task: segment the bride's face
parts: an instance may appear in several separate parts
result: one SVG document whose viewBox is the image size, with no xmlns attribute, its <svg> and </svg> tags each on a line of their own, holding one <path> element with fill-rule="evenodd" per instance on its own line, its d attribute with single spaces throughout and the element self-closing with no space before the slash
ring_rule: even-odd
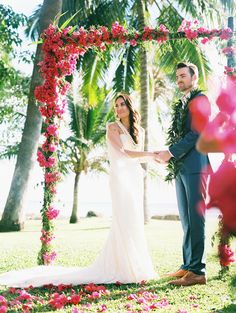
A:
<svg viewBox="0 0 236 313">
<path fill-rule="evenodd" d="M 130 113 L 129 109 L 126 104 L 123 98 L 121 97 L 120 97 L 116 100 L 114 108 L 116 116 L 120 119 L 123 119 L 128 117 Z"/>
</svg>

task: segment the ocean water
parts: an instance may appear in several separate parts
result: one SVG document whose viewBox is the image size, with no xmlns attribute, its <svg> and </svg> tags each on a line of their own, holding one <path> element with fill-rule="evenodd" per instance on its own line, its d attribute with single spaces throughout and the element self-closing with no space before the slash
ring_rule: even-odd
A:
<svg viewBox="0 0 236 313">
<path fill-rule="evenodd" d="M 109 202 L 79 202 L 78 211 L 78 215 L 81 217 L 86 217 L 88 211 L 93 211 L 97 213 L 103 217 L 112 217 L 112 204 Z M 159 203 L 148 203 L 148 210 L 150 217 L 157 215 L 161 216 L 168 215 L 178 215 L 178 209 L 176 203 L 157 202 Z M 24 213 L 25 216 L 30 219 L 40 219 L 40 210 L 42 206 L 40 201 L 30 201 L 28 204 Z M 72 202 L 55 202 L 54 207 L 60 210 L 60 214 L 59 214 L 58 218 L 67 218 L 71 215 L 72 207 Z M 217 217 L 219 212 L 215 207 L 214 209 L 208 210 L 207 213 L 208 216 Z M 3 209 L 3 203 L 0 202 L 1 213 Z"/>
</svg>

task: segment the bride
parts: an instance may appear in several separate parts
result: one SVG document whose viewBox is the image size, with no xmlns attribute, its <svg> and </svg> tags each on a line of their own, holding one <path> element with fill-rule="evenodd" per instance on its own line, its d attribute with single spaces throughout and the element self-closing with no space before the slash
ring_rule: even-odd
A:
<svg viewBox="0 0 236 313">
<path fill-rule="evenodd" d="M 143 171 L 140 163 L 155 159 L 155 154 L 151 152 L 144 152 L 144 131 L 140 126 L 139 114 L 133 107 L 131 99 L 127 94 L 121 94 L 116 97 L 114 110 L 117 117 L 117 121 L 107 125 L 107 130 L 106 134 L 109 158 L 110 162 L 110 187 L 112 202 L 112 223 L 108 237 L 102 250 L 93 264 L 87 267 L 38 266 L 33 268 L 17 271 L 11 271 L 0 275 L 0 285 L 5 285 L 13 287 L 27 287 L 31 285 L 37 287 L 49 284 L 59 285 L 60 284 L 70 284 L 74 285 L 91 283 L 100 284 L 116 283 L 118 281 L 122 283 L 135 283 L 156 278 L 151 259 L 148 250 L 145 238 L 144 227 L 143 204 Z"/>
</svg>

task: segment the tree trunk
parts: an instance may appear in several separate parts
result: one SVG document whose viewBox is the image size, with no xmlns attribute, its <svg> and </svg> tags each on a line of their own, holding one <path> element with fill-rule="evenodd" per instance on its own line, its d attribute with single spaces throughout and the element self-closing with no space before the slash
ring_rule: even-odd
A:
<svg viewBox="0 0 236 313">
<path fill-rule="evenodd" d="M 19 151 L 9 193 L 0 224 L 0 231 L 18 231 L 22 229 L 24 225 L 23 216 L 23 210 L 25 202 L 27 189 L 30 178 L 30 174 L 34 164 L 42 125 L 42 119 L 40 114 L 36 105 L 36 101 L 34 97 L 34 90 L 36 86 L 42 84 L 42 78 L 39 72 L 38 62 L 42 59 L 41 45 L 39 44 L 37 47 L 35 59 L 28 100 L 27 114 L 23 132 Z M 52 22 L 56 15 L 61 13 L 62 4 L 62 0 L 44 0 L 44 2 L 40 14 L 40 19 L 39 24 L 41 33 Z"/>
<path fill-rule="evenodd" d="M 74 184 L 74 188 L 73 201 L 73 206 L 71 215 L 70 219 L 70 223 L 75 223 L 79 222 L 78 211 L 78 187 L 79 183 L 80 173 L 76 173 Z"/>
<path fill-rule="evenodd" d="M 149 110 L 148 81 L 147 58 L 147 52 L 145 47 L 140 47 L 140 61 L 141 65 L 140 72 L 141 97 L 141 124 L 142 126 L 145 130 L 145 144 L 144 146 L 145 150 L 148 150 L 148 114 Z M 145 164 L 144 167 L 145 171 L 144 182 L 144 220 L 145 224 L 148 223 L 149 219 L 149 215 L 147 203 L 147 182 L 148 184 L 147 178 L 148 180 L 147 173 L 147 164 Z M 138 0 L 140 1 L 137 1 L 137 7 L 138 19 L 139 31 L 142 32 L 144 28 L 145 24 L 144 12 L 145 12 L 144 4 L 142 0 Z"/>
</svg>

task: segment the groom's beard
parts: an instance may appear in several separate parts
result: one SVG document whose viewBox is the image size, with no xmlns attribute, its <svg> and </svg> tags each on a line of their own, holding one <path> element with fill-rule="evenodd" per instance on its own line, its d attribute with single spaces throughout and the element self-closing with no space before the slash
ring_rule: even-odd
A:
<svg viewBox="0 0 236 313">
<path fill-rule="evenodd" d="M 188 85 L 185 84 L 181 82 L 179 84 L 178 82 L 178 87 L 180 91 L 184 93 L 184 92 L 189 91 L 194 88 L 194 84 L 192 83 Z"/>
</svg>

